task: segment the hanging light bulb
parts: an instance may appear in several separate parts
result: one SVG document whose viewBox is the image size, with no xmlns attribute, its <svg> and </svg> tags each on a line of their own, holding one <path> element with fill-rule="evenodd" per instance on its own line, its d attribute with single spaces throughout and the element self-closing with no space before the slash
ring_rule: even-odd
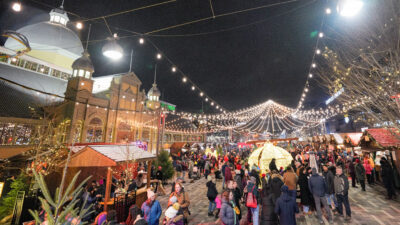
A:
<svg viewBox="0 0 400 225">
<path fill-rule="evenodd" d="M 331 9 L 330 8 L 326 8 L 325 13 L 327 14 L 331 14 Z"/>
<path fill-rule="evenodd" d="M 140 44 L 144 44 L 144 39 L 143 38 L 139 38 L 139 42 Z"/>
<path fill-rule="evenodd" d="M 176 67 L 174 65 L 171 70 L 172 72 L 176 72 Z"/>
<path fill-rule="evenodd" d="M 200 93 L 201 98 L 204 94 L 203 92 L 200 92 Z"/>
<path fill-rule="evenodd" d="M 121 46 L 116 41 L 118 38 L 117 34 L 114 34 L 113 38 L 108 38 L 108 43 L 104 45 L 102 49 L 103 55 L 113 60 L 117 60 L 123 57 L 123 50 Z"/>
<path fill-rule="evenodd" d="M 309 76 L 309 78 L 312 78 L 313 76 L 314 75 L 310 73 Z"/>
<path fill-rule="evenodd" d="M 195 86 L 193 86 L 190 88 L 194 91 L 195 90 Z"/>
<path fill-rule="evenodd" d="M 318 55 L 321 53 L 320 49 L 317 49 L 316 51 L 316 55 L 317 53 Z"/>
<path fill-rule="evenodd" d="M 185 84 L 187 82 L 187 78 L 185 77 L 183 77 L 182 80 Z"/>
<path fill-rule="evenodd" d="M 316 68 L 316 64 L 314 63 L 312 63 L 312 68 Z"/>
<path fill-rule="evenodd" d="M 214 104 L 214 102 L 211 102 L 211 106 L 215 105 Z"/>
<path fill-rule="evenodd" d="M 18 0 L 16 3 L 15 1 L 12 5 L 12 9 L 16 12 L 20 12 L 22 8 L 21 4 Z"/>
<path fill-rule="evenodd" d="M 83 26 L 82 22 L 77 22 L 76 24 L 76 28 L 80 30 L 84 27 Z"/>
<path fill-rule="evenodd" d="M 208 102 L 208 98 L 205 98 L 205 101 Z"/>
<path fill-rule="evenodd" d="M 324 33 L 322 32 L 320 32 L 319 35 L 320 38 L 323 38 L 324 37 Z"/>
<path fill-rule="evenodd" d="M 160 60 L 162 57 L 163 56 L 159 53 L 157 53 L 156 58 Z"/>
</svg>

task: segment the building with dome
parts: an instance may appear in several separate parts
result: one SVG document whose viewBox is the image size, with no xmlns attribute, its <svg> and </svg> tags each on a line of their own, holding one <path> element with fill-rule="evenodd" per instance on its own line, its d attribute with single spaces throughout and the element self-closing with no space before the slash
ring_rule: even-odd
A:
<svg viewBox="0 0 400 225">
<path fill-rule="evenodd" d="M 17 32 L 26 36 L 31 46 L 32 50 L 17 58 L 0 58 L 0 86 L 2 93 L 0 100 L 0 159 L 9 158 L 33 148 L 35 141 L 42 130 L 49 126 L 50 120 L 54 126 L 54 141 L 65 143 L 123 143 L 140 141 L 146 143 L 149 150 L 155 152 L 159 133 L 158 124 L 160 120 L 160 108 L 174 110 L 175 106 L 160 100 L 160 94 L 155 79 L 153 86 L 146 95 L 141 82 L 134 72 L 115 74 L 93 78 L 92 75 L 95 70 L 88 54 L 84 49 L 80 40 L 73 30 L 66 27 L 69 19 L 62 6 L 49 12 L 49 20 L 19 28 Z M 162 139 L 164 143 L 171 143 L 177 141 L 200 142 L 205 138 L 201 135 L 193 135 L 174 132 L 165 132 Z M 0 49 L 1 54 L 13 55 L 24 47 L 10 37 Z"/>
</svg>

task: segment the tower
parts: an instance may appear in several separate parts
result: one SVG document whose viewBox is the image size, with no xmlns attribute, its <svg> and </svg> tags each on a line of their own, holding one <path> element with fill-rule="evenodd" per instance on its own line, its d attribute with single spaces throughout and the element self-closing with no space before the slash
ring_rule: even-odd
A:
<svg viewBox="0 0 400 225">
<path fill-rule="evenodd" d="M 159 96 L 160 98 L 161 94 L 157 86 L 156 81 L 156 79 L 157 63 L 155 67 L 154 77 L 154 81 L 152 87 L 147 94 L 147 97 L 146 106 L 148 109 L 155 110 L 159 109 L 160 107 Z"/>
</svg>

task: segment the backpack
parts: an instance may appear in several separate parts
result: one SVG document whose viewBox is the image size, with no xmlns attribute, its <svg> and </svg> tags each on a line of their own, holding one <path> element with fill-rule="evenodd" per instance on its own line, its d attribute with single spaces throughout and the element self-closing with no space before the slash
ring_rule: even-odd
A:
<svg viewBox="0 0 400 225">
<path fill-rule="evenodd" d="M 253 189 L 252 187 L 251 193 L 250 191 L 247 195 L 246 202 L 246 207 L 253 208 L 257 208 L 257 200 L 253 193 L 253 191 L 256 185 L 254 183 Z"/>
</svg>

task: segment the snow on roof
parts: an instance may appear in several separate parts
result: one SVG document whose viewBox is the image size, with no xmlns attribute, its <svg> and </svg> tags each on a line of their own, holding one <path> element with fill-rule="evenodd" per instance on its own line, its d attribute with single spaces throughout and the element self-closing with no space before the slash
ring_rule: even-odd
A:
<svg viewBox="0 0 400 225">
<path fill-rule="evenodd" d="M 152 159 L 156 157 L 156 156 L 134 145 L 89 145 L 88 147 L 105 156 L 111 159 L 116 162 L 128 161 L 133 160 L 141 160 Z"/>
</svg>

